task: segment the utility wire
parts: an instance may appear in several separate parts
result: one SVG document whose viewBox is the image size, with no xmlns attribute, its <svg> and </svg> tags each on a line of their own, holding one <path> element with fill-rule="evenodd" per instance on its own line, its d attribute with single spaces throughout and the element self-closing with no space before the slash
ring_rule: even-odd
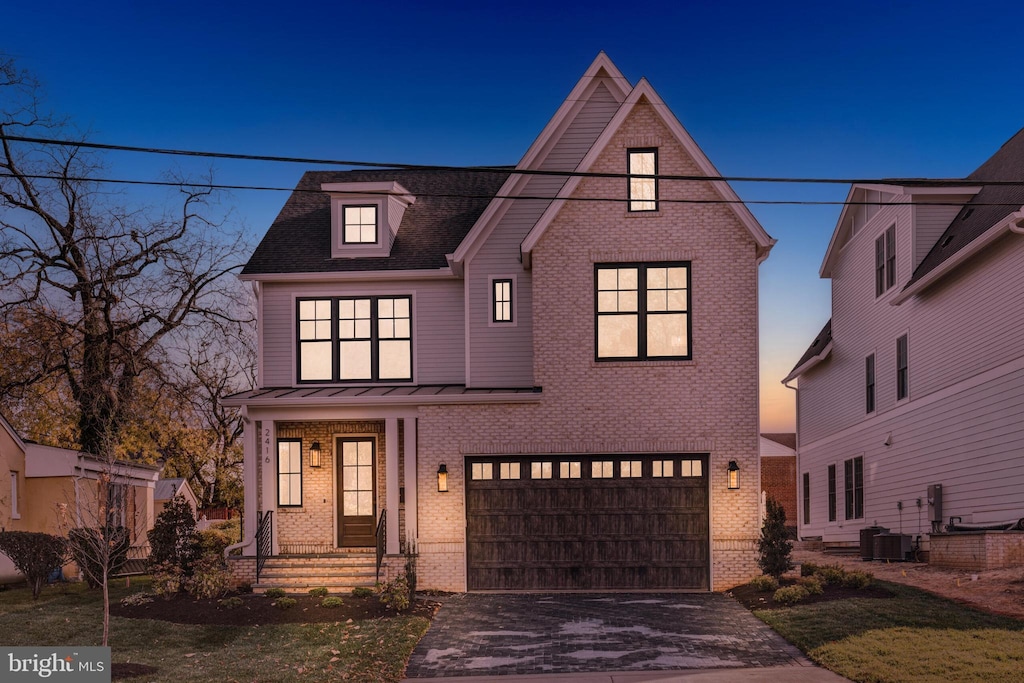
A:
<svg viewBox="0 0 1024 683">
<path fill-rule="evenodd" d="M 637 177 L 676 181 L 710 181 L 813 184 L 867 184 L 943 186 L 997 185 L 1024 186 L 1024 180 L 992 180 L 901 178 L 811 178 L 789 177 L 682 175 L 662 174 L 647 175 L 641 174 L 587 172 L 532 169 L 515 169 L 510 166 L 451 166 L 294 157 L 186 150 L 136 146 L 0 134 L 0 140 L 38 144 L 66 146 L 113 151 L 166 155 L 315 165 L 348 166 L 401 170 L 444 171 L 471 171 L 475 172 L 567 177 L 622 178 Z"/>
</svg>

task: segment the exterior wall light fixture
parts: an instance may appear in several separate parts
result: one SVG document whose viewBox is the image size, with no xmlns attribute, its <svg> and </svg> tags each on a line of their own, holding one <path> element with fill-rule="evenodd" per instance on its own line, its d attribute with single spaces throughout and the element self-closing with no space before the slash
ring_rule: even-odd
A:
<svg viewBox="0 0 1024 683">
<path fill-rule="evenodd" d="M 437 488 L 438 492 L 448 492 L 448 472 L 445 463 L 440 463 L 437 473 Z"/>
<path fill-rule="evenodd" d="M 728 483 L 727 488 L 730 490 L 736 490 L 740 488 L 740 468 L 735 460 L 731 460 L 728 465 L 727 470 Z"/>
<path fill-rule="evenodd" d="M 322 467 L 321 452 L 321 447 L 319 441 L 315 441 L 311 443 L 310 452 L 310 467 L 317 468 Z"/>
</svg>

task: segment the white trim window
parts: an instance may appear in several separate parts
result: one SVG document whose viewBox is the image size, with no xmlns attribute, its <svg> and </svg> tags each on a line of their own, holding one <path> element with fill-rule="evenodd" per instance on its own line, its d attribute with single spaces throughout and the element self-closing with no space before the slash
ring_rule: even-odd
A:
<svg viewBox="0 0 1024 683">
<path fill-rule="evenodd" d="M 277 507 L 302 507 L 302 439 L 287 438 L 278 439 L 277 474 L 278 482 Z"/>
<path fill-rule="evenodd" d="M 16 520 L 21 518 L 19 506 L 19 473 L 16 471 L 10 471 L 11 503 L 11 518 Z"/>
<path fill-rule="evenodd" d="M 342 223 L 342 244 L 374 244 L 378 243 L 379 219 L 379 210 L 376 204 L 368 205 L 342 205 L 343 214 Z"/>
<path fill-rule="evenodd" d="M 627 149 L 628 183 L 628 211 L 633 212 L 650 212 L 658 210 L 658 185 L 656 176 L 658 167 L 656 148 Z"/>
<path fill-rule="evenodd" d="M 877 298 L 895 286 L 896 274 L 896 225 L 894 224 L 875 240 L 875 292 Z"/>
<path fill-rule="evenodd" d="M 495 325 L 511 325 L 515 323 L 515 278 L 507 277 L 490 277 L 491 305 L 491 311 L 490 324 Z"/>
</svg>

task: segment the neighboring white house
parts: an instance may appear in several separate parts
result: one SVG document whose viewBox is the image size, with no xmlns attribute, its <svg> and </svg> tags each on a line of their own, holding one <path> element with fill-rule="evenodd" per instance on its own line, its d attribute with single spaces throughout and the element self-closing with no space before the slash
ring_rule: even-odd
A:
<svg viewBox="0 0 1024 683">
<path fill-rule="evenodd" d="M 192 511 L 194 517 L 198 517 L 198 510 L 199 506 L 198 499 L 185 478 L 161 478 L 156 483 L 154 494 L 154 514 L 158 516 L 176 495 L 180 495 L 185 499 Z"/>
<path fill-rule="evenodd" d="M 1024 133 L 1020 131 L 965 180 L 852 186 L 819 273 L 832 281 L 832 318 L 783 382 L 798 381 L 797 418 L 800 495 L 800 537 L 821 537 L 827 544 L 856 544 L 861 529 L 875 524 L 919 537 L 926 547 L 929 532 L 945 526 L 953 516 L 965 524 L 987 524 L 1024 518 L 1024 215 L 1024 185 L 985 184 L 989 181 L 1024 181 Z"/>
</svg>

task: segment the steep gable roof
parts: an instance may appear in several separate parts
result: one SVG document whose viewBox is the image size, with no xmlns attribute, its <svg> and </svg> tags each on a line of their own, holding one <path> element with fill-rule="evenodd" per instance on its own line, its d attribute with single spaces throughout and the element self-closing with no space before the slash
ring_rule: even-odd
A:
<svg viewBox="0 0 1024 683">
<path fill-rule="evenodd" d="M 612 119 L 577 168 L 578 173 L 586 173 L 591 169 L 601 153 L 637 105 L 643 102 L 649 103 L 665 125 L 693 160 L 704 176 L 722 176 L 645 78 L 642 78 L 625 99 Z M 757 244 L 759 256 L 766 256 L 775 242 L 768 234 L 726 181 L 718 180 L 709 182 L 722 198 L 729 202 L 729 206 Z M 522 243 L 523 263 L 529 266 L 530 254 L 551 222 L 580 183 L 582 177 L 577 175 L 570 178 L 563 186 L 557 196 Z"/>
<path fill-rule="evenodd" d="M 828 357 L 832 347 L 832 320 L 829 319 L 812 343 L 782 382 L 784 384 L 796 378 Z"/>
<path fill-rule="evenodd" d="M 328 273 L 436 269 L 448 268 L 446 254 L 451 253 L 464 238 L 508 177 L 504 171 L 454 170 L 397 170 L 311 171 L 304 174 L 241 273 L 242 279 L 254 279 L 260 275 L 303 273 Z M 329 193 L 320 190 L 323 183 L 392 181 L 398 182 L 418 199 L 407 209 L 389 257 L 375 258 L 331 258 L 331 210 Z"/>
<path fill-rule="evenodd" d="M 24 451 L 26 446 L 25 442 L 1 412 L 0 415 L 0 428 L 5 429 L 20 450 Z"/>
</svg>

